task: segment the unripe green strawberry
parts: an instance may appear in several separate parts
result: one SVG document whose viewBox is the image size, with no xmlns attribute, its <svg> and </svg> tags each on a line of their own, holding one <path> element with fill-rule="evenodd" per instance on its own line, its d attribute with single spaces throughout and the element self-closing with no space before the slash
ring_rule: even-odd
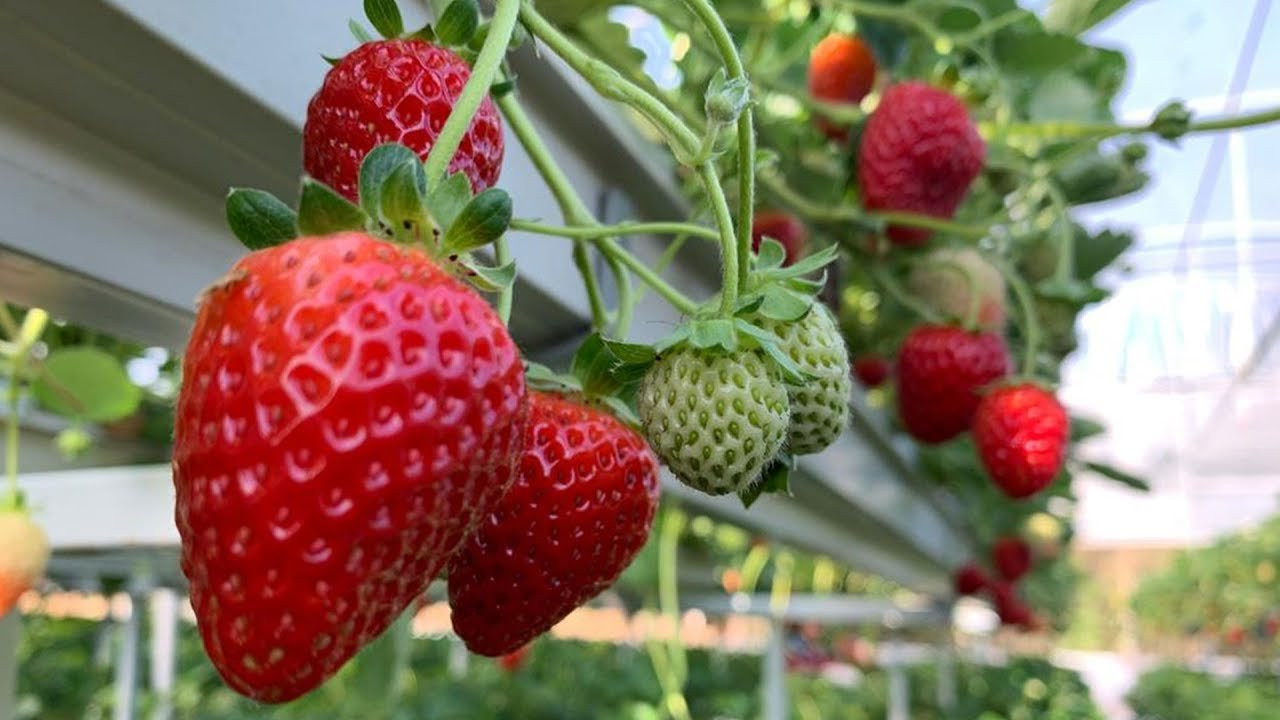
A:
<svg viewBox="0 0 1280 720">
<path fill-rule="evenodd" d="M 790 405 L 780 371 L 756 352 L 729 353 L 682 347 L 664 354 L 649 368 L 636 400 L 643 433 L 656 453 L 681 481 L 694 488 L 713 495 L 742 491 L 752 485 L 782 448 L 789 429 Z"/>
<path fill-rule="evenodd" d="M 833 317 L 826 307 L 819 304 L 801 319 L 789 322 L 762 320 L 761 326 L 777 335 L 781 340 L 780 346 L 802 372 L 813 377 L 798 384 L 786 384 L 791 408 L 791 418 L 787 445 L 790 452 L 798 455 L 818 453 L 833 443 L 848 425 L 849 402 L 852 388 L 847 349 Z"/>
<path fill-rule="evenodd" d="M 973 248 L 940 248 L 925 255 L 912 269 L 907 282 L 909 291 L 937 313 L 949 320 L 968 321 L 972 299 L 970 283 L 971 279 L 978 293 L 976 323 L 979 328 L 989 330 L 1002 330 L 1006 320 L 1006 295 L 1005 281 L 999 270 Z"/>
</svg>

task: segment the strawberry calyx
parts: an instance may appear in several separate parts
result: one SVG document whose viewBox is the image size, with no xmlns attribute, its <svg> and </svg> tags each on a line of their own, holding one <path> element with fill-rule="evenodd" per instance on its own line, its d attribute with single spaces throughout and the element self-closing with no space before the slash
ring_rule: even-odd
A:
<svg viewBox="0 0 1280 720">
<path fill-rule="evenodd" d="M 419 249 L 436 261 L 441 267 L 483 292 L 498 292 L 513 284 L 516 271 L 513 261 L 495 267 L 479 262 L 471 253 L 497 240 L 507 231 L 512 215 L 511 197 L 501 189 L 489 188 L 473 196 L 468 178 L 460 172 L 451 175 L 429 188 L 422 160 L 410 148 L 397 144 L 382 144 L 371 150 L 360 165 L 358 203 L 352 203 L 332 188 L 308 176 L 302 180 L 297 212 L 266 191 L 233 187 L 226 200 L 226 218 L 235 236 L 251 251 L 279 245 L 300 236 L 324 235 L 354 230 Z"/>
<path fill-rule="evenodd" d="M 593 333 L 586 338 L 575 353 L 567 373 L 559 373 L 541 364 L 530 362 L 526 363 L 526 377 L 530 387 L 534 389 L 579 398 L 586 404 L 601 407 L 634 428 L 639 427 L 639 420 L 630 401 L 648 369 L 658 355 L 649 345 L 627 343 L 605 338 L 598 333 Z"/>
</svg>

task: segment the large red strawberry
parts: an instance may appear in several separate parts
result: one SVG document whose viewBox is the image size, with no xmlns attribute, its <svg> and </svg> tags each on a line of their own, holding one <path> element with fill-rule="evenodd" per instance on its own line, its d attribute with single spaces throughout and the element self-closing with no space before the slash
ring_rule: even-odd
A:
<svg viewBox="0 0 1280 720">
<path fill-rule="evenodd" d="M 781 210 L 762 210 L 754 213 L 752 229 L 752 250 L 758 252 L 764 237 L 769 237 L 780 243 L 785 251 L 784 265 L 790 265 L 802 256 L 807 236 L 807 228 L 793 215 Z"/>
<path fill-rule="evenodd" d="M 1069 417 L 1053 394 L 1034 384 L 1023 383 L 999 387 L 982 398 L 974 416 L 972 433 L 981 460 L 994 484 L 1010 498 L 1019 499 L 1030 497 L 1050 485 L 1063 466 L 1069 435 Z"/>
<path fill-rule="evenodd" d="M 1011 582 L 1019 580 L 1030 571 L 1033 561 L 1031 547 L 1019 537 L 1001 537 L 995 541 L 992 547 L 992 562 L 1001 578 Z"/>
<path fill-rule="evenodd" d="M 870 91 L 874 83 L 876 72 L 876 61 L 870 49 L 859 37 L 836 33 L 826 37 L 815 46 L 811 52 L 808 70 L 808 85 L 810 94 L 818 99 L 830 102 L 855 104 L 860 102 Z M 820 130 L 832 139 L 843 139 L 848 137 L 849 128 L 820 116 L 816 120 Z"/>
<path fill-rule="evenodd" d="M 414 150 L 425 159 L 470 76 L 470 66 L 452 50 L 417 39 L 397 39 L 366 42 L 341 59 L 327 74 L 321 87 L 309 103 L 303 134 L 304 170 L 355 202 L 360 165 L 366 154 L 379 143 L 400 143 Z M 469 179 L 474 193 L 489 187 L 497 181 L 502 165 L 504 146 L 501 118 L 491 100 L 486 96 L 472 120 L 449 166 L 449 172 L 463 172 Z"/>
<path fill-rule="evenodd" d="M 630 563 L 648 538 L 659 497 L 658 461 L 641 436 L 609 414 L 558 395 L 533 392 L 526 446 L 516 483 L 449 564 L 448 587 L 454 629 L 473 652 L 494 657 L 513 652 L 560 621 L 574 609 L 610 586 Z"/>
<path fill-rule="evenodd" d="M 422 254 L 357 232 L 304 239 L 249 254 L 203 296 L 183 365 L 184 384 L 177 403 L 174 457 L 176 520 L 182 540 L 182 566 L 208 656 L 230 686 L 259 701 L 282 703 L 319 685 L 382 631 L 420 594 L 514 479 L 528 412 L 522 361 L 510 336 L 488 304 Z"/>
<path fill-rule="evenodd" d="M 953 579 L 953 583 L 956 594 L 965 596 L 976 594 L 988 586 L 988 579 L 983 570 L 973 564 L 967 564 L 956 570 Z"/>
<path fill-rule="evenodd" d="M 868 120 L 861 137 L 858 159 L 858 182 L 863 204 L 868 210 L 907 211 L 950 219 L 981 169 L 985 158 L 985 147 L 962 102 L 946 91 L 918 82 L 905 82 L 889 88 Z M 892 225 L 888 231 L 889 238 L 899 245 L 919 245 L 928 239 L 931 231 Z"/>
<path fill-rule="evenodd" d="M 1004 339 L 993 333 L 974 333 L 955 326 L 923 325 L 911 331 L 901 346 L 895 377 L 899 412 L 903 425 L 912 436 L 925 443 L 940 443 L 960 435 L 968 429 L 980 400 L 979 389 L 1008 374 L 1010 362 Z"/>
<path fill-rule="evenodd" d="M 50 554 L 49 542 L 44 532 L 31 518 L 25 510 L 18 507 L 7 507 L 0 510 L 0 617 L 7 615 L 22 594 L 34 587 L 44 573 Z"/>
</svg>

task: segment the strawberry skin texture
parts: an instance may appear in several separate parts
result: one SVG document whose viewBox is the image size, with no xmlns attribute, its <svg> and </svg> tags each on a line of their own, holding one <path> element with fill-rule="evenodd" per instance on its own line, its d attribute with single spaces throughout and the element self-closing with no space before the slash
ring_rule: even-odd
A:
<svg viewBox="0 0 1280 720">
<path fill-rule="evenodd" d="M 906 82 L 889 88 L 868 120 L 861 137 L 858 159 L 858 182 L 864 208 L 874 211 L 906 211 L 950 219 L 984 164 L 986 148 L 960 100 L 943 90 L 919 82 Z M 930 230 L 890 225 L 887 236 L 897 245 L 914 246 L 924 243 L 930 235 Z"/>
<path fill-rule="evenodd" d="M 976 412 L 973 425 L 973 436 L 981 461 L 995 485 L 1010 498 L 1021 499 L 1032 496 L 1051 484 L 1063 465 L 1069 438 L 1069 417 L 1053 394 L 1033 384 L 1025 383 L 997 388 L 983 398 Z"/>
<path fill-rule="evenodd" d="M 46 534 L 25 512 L 14 510 L 0 510 L 0 617 L 6 615 L 14 606 L 21 595 L 35 586 L 43 575 L 49 559 L 50 547 Z"/>
<path fill-rule="evenodd" d="M 769 237 L 780 243 L 785 251 L 784 266 L 790 266 L 802 256 L 807 237 L 807 229 L 795 216 L 783 211 L 775 210 L 763 210 L 754 213 L 752 229 L 752 250 L 757 253 L 765 236 Z"/>
<path fill-rule="evenodd" d="M 953 579 L 954 588 L 957 595 L 965 596 L 974 595 L 988 586 L 988 579 L 983 571 L 975 565 L 967 564 L 957 570 Z"/>
<path fill-rule="evenodd" d="M 355 232 L 305 239 L 249 254 L 203 296 L 183 365 L 184 386 L 177 402 L 174 455 L 177 524 L 182 540 L 182 564 L 206 652 L 230 687 L 261 702 L 284 702 L 312 690 L 385 629 L 427 586 L 479 520 L 514 480 L 528 410 L 521 357 L 506 330 L 486 303 L 423 254 Z"/>
<path fill-rule="evenodd" d="M 425 160 L 472 72 L 466 62 L 451 50 L 418 39 L 373 41 L 359 46 L 329 70 L 320 89 L 309 102 L 303 133 L 304 166 L 308 174 L 356 202 L 360 164 L 368 152 L 381 143 L 399 143 L 412 149 Z M 486 96 L 471 122 L 447 170 L 466 174 L 475 193 L 494 185 L 499 177 L 505 149 L 501 119 L 491 99 Z"/>
<path fill-rule="evenodd" d="M 1004 339 L 993 333 L 972 333 L 955 326 L 923 325 L 913 329 L 901 345 L 895 377 L 899 412 L 903 425 L 912 436 L 924 443 L 942 443 L 959 435 L 969 429 L 980 400 L 979 390 L 1009 373 L 1010 362 Z"/>
<path fill-rule="evenodd" d="M 883 356 L 876 354 L 864 354 L 853 359 L 852 366 L 853 374 L 863 386 L 869 389 L 878 387 L 884 384 L 889 377 L 891 370 L 890 363 Z"/>
<path fill-rule="evenodd" d="M 1029 545 L 1020 538 L 1012 537 L 1003 537 L 996 540 L 992 548 L 992 558 L 993 564 L 1002 579 L 1013 582 L 1019 580 L 1029 572 L 1032 566 L 1032 553 Z"/>
<path fill-rule="evenodd" d="M 491 657 L 515 652 L 612 584 L 634 558 L 649 536 L 659 497 L 658 460 L 640 435 L 607 413 L 557 395 L 532 392 L 527 442 L 516 483 L 449 564 L 448 585 L 453 627 L 471 651 Z"/>
<path fill-rule="evenodd" d="M 869 93 L 874 83 L 876 72 L 876 62 L 868 46 L 859 37 L 840 34 L 827 35 L 811 52 L 808 70 L 808 86 L 810 94 L 820 100 L 838 103 L 857 104 Z M 848 138 L 849 128 L 818 115 L 816 122 L 819 129 L 828 137 L 835 140 L 842 140 Z"/>
</svg>

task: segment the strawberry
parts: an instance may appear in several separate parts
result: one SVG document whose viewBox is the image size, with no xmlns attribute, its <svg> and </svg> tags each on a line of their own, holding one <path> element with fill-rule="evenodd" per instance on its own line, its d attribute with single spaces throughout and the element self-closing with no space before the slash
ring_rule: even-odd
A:
<svg viewBox="0 0 1280 720">
<path fill-rule="evenodd" d="M 232 688 L 262 702 L 284 702 L 315 688 L 387 627 L 424 590 L 459 545 L 512 482 L 523 444 L 527 404 L 522 363 L 515 344 L 490 306 L 421 253 L 358 233 L 300 239 L 249 254 L 202 298 L 183 366 L 184 384 L 177 403 L 174 454 L 176 520 L 182 541 L 182 564 L 202 638 L 212 662 Z"/>
<path fill-rule="evenodd" d="M 807 237 L 807 229 L 793 214 L 778 210 L 763 210 L 755 213 L 752 228 L 752 250 L 758 252 L 763 238 L 767 236 L 777 241 L 783 246 L 785 253 L 784 266 L 789 266 L 802 256 Z"/>
<path fill-rule="evenodd" d="M 994 608 L 1002 624 L 1009 626 L 1026 626 L 1034 623 L 1034 616 L 1029 606 L 1018 596 L 1014 585 L 1006 581 L 998 581 L 990 584 L 989 588 Z"/>
<path fill-rule="evenodd" d="M 889 361 L 881 355 L 872 353 L 857 356 L 853 360 L 852 370 L 854 375 L 863 386 L 869 389 L 881 386 L 889 377 L 891 370 Z"/>
<path fill-rule="evenodd" d="M 869 47 L 858 37 L 833 32 L 818 43 L 811 52 L 808 70 L 808 86 L 810 94 L 817 99 L 830 102 L 857 104 L 869 93 L 874 83 L 877 68 L 875 59 Z M 820 130 L 831 139 L 840 140 L 847 138 L 849 128 L 820 116 L 815 119 Z"/>
<path fill-rule="evenodd" d="M 506 654 L 497 658 L 498 665 L 504 670 L 509 673 L 514 673 L 520 669 L 526 663 L 531 650 L 531 645 L 525 645 L 514 651 Z"/>
<path fill-rule="evenodd" d="M 341 59 L 326 75 L 321 87 L 309 103 L 303 133 L 303 164 L 308 174 L 355 202 L 360 164 L 367 153 L 378 144 L 397 142 L 409 147 L 425 159 L 470 75 L 470 66 L 452 50 L 418 39 L 397 39 L 366 42 Z M 475 193 L 495 185 L 501 169 L 504 147 L 501 119 L 492 101 L 486 97 L 475 114 L 448 169 L 466 174 Z"/>
<path fill-rule="evenodd" d="M 1053 394 L 1034 384 L 1023 383 L 999 387 L 983 397 L 974 415 L 972 432 L 979 456 L 991 479 L 1000 490 L 1012 499 L 1023 499 L 1035 494 L 1051 484 L 1063 466 L 1069 435 L 1069 417 Z"/>
<path fill-rule="evenodd" d="M 962 103 L 946 91 L 918 82 L 905 82 L 889 88 L 868 120 L 862 134 L 857 161 L 858 183 L 864 207 L 869 210 L 908 211 L 943 218 L 951 218 L 981 168 L 985 157 L 985 146 Z M 900 226 L 890 226 L 888 236 L 895 243 L 906 246 L 920 245 L 928 239 L 931 231 Z"/>
<path fill-rule="evenodd" d="M 967 596 L 976 594 L 988 586 L 988 579 L 985 573 L 978 567 L 972 564 L 966 564 L 956 571 L 953 580 L 954 588 L 957 595 Z"/>
<path fill-rule="evenodd" d="M 0 509 L 0 617 L 6 615 L 14 606 L 21 595 L 34 587 L 43 575 L 50 556 L 50 546 L 46 535 L 24 510 L 17 508 Z"/>
<path fill-rule="evenodd" d="M 954 326 L 922 325 L 912 330 L 901 345 L 895 377 L 899 412 L 903 425 L 912 436 L 925 443 L 940 443 L 955 437 L 968 429 L 980 400 L 978 390 L 1008 374 L 1010 362 L 1004 340 L 994 333 L 972 333 Z"/>
<path fill-rule="evenodd" d="M 776 334 L 781 340 L 780 347 L 809 379 L 796 383 L 786 383 L 791 411 L 786 449 L 797 455 L 818 453 L 833 443 L 848 425 L 850 396 L 852 388 L 847 350 L 834 318 L 825 306 L 816 303 L 803 318 L 789 322 L 765 320 L 761 322 L 762 327 Z"/>
<path fill-rule="evenodd" d="M 615 582 L 647 540 L 659 499 L 658 461 L 640 435 L 609 414 L 575 400 L 542 392 L 531 392 L 526 445 L 516 483 L 449 563 L 448 588 L 454 630 L 472 652 L 494 657 L 516 651 Z"/>
<path fill-rule="evenodd" d="M 730 353 L 681 347 L 663 354 L 647 372 L 636 400 L 643 432 L 657 454 L 683 483 L 712 495 L 743 491 L 757 482 L 766 466 L 782 449 L 790 424 L 790 405 L 780 371 L 754 350 Z"/>
<path fill-rule="evenodd" d="M 1018 581 L 1030 571 L 1033 561 L 1031 549 L 1027 543 L 1020 538 L 1007 536 L 996 540 L 992 548 L 992 561 L 995 568 L 1000 577 L 1011 582 Z"/>
<path fill-rule="evenodd" d="M 977 251 L 971 248 L 939 248 L 927 254 L 914 265 L 908 277 L 907 289 L 928 307 L 949 320 L 967 323 L 973 306 L 973 290 L 977 291 L 975 323 L 978 328 L 995 331 L 1002 330 L 1006 320 L 1006 290 L 1003 274 Z"/>
</svg>

